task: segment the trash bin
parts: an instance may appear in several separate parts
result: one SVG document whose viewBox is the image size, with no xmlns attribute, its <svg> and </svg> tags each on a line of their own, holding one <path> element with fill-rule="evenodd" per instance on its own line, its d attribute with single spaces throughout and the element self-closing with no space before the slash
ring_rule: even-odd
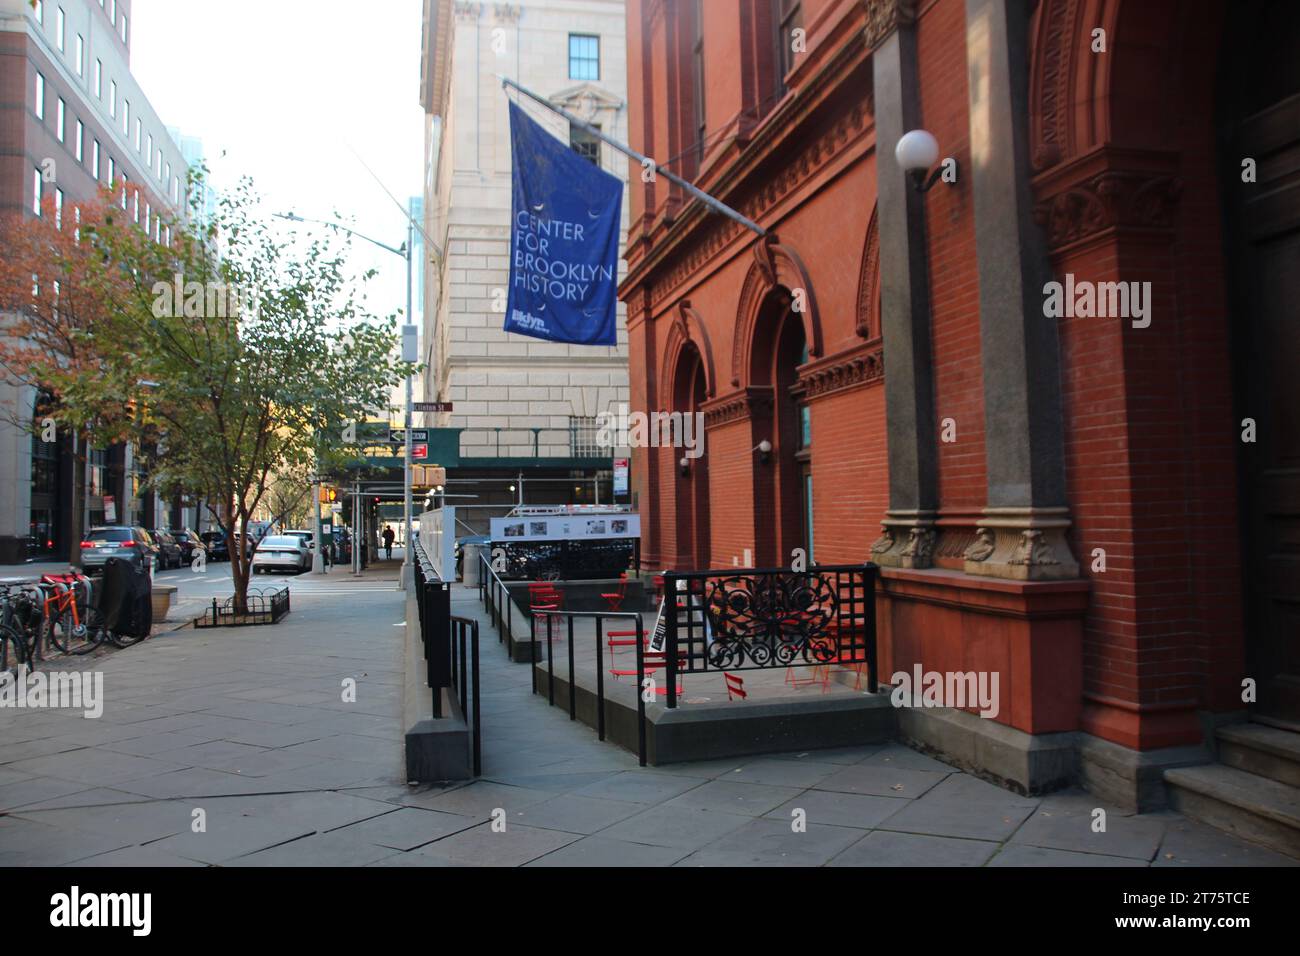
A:
<svg viewBox="0 0 1300 956">
<path fill-rule="evenodd" d="M 463 584 L 467 586 L 478 586 L 480 575 L 480 554 L 482 546 L 476 543 L 463 542 L 462 547 L 463 558 L 462 562 Z"/>
</svg>

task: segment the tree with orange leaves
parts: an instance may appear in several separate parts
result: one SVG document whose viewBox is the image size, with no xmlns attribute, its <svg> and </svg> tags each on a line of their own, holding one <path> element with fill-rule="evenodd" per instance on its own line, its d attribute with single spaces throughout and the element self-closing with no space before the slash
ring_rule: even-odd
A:
<svg viewBox="0 0 1300 956">
<path fill-rule="evenodd" d="M 56 428 L 73 437 L 75 452 L 69 562 L 79 566 L 85 468 L 88 450 L 126 440 L 138 431 L 134 407 L 142 386 L 133 373 L 130 337 L 123 335 L 114 302 L 123 298 L 124 271 L 111 267 L 95 235 L 119 212 L 104 195 L 95 201 L 56 208 L 52 198 L 42 204 L 40 217 L 16 212 L 0 220 L 0 380 L 13 387 L 11 400 L 0 415 L 42 440 L 53 440 Z"/>
</svg>

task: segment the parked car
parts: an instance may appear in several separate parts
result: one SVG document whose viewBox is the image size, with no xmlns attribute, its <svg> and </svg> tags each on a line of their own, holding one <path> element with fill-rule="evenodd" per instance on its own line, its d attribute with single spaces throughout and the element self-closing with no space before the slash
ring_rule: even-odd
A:
<svg viewBox="0 0 1300 956">
<path fill-rule="evenodd" d="M 229 560 L 229 552 L 225 533 L 220 531 L 209 531 L 201 534 L 200 538 L 208 552 L 208 560 L 215 561 Z"/>
<path fill-rule="evenodd" d="M 254 573 L 281 570 L 299 572 L 309 570 L 311 566 L 311 551 L 300 537 L 292 535 L 268 535 L 262 539 L 253 555 L 252 569 Z"/>
<path fill-rule="evenodd" d="M 113 557 L 126 559 L 135 566 L 151 572 L 160 560 L 160 550 L 146 529 L 138 526 L 93 526 L 81 542 L 82 567 L 87 573 L 101 572 L 107 560 Z"/>
<path fill-rule="evenodd" d="M 159 548 L 159 569 L 164 570 L 181 567 L 183 563 L 183 555 L 180 547 L 176 540 L 169 532 L 162 530 L 154 530 L 149 533 Z"/>
<path fill-rule="evenodd" d="M 206 561 L 208 557 L 206 544 L 193 530 L 186 528 L 180 529 L 170 529 L 168 533 L 172 535 L 175 539 L 181 551 L 183 563 L 191 566 L 198 553 L 203 553 Z"/>
</svg>

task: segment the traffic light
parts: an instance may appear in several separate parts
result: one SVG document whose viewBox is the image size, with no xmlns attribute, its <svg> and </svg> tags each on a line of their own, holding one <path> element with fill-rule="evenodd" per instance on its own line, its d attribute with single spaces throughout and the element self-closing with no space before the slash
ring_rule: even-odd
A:
<svg viewBox="0 0 1300 956">
<path fill-rule="evenodd" d="M 338 500 L 338 493 L 337 488 L 322 486 L 320 493 L 320 503 L 332 504 Z"/>
</svg>

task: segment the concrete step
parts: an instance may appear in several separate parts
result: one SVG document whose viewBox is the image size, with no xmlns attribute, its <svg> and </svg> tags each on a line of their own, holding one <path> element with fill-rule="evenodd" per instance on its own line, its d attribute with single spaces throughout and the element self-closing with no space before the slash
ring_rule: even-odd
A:
<svg viewBox="0 0 1300 956">
<path fill-rule="evenodd" d="M 1294 787 L 1300 787 L 1300 734 L 1255 723 L 1241 723 L 1221 727 L 1217 732 L 1219 760 L 1225 765 Z"/>
<path fill-rule="evenodd" d="M 1171 807 L 1203 822 L 1278 852 L 1300 858 L 1300 789 L 1219 763 L 1200 766 L 1166 770 L 1163 776 L 1168 790 Z"/>
</svg>

